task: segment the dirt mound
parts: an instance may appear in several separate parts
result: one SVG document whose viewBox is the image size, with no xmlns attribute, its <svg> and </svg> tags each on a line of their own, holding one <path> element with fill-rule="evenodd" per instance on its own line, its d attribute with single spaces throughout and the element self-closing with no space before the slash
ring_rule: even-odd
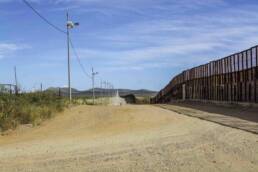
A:
<svg viewBox="0 0 258 172">
<path fill-rule="evenodd" d="M 38 127 L 26 130 L 18 130 L 7 136 L 0 136 L 0 171 L 10 172 L 13 171 L 53 171 L 58 172 L 83 171 L 219 171 L 256 171 L 258 168 L 258 136 L 256 135 L 181 115 L 161 108 L 150 106 L 81 106 L 72 108 L 64 113 Z"/>
</svg>

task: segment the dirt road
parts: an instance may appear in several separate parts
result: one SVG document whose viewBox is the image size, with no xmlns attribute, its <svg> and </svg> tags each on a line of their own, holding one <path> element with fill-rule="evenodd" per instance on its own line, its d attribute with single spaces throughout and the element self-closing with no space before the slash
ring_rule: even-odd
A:
<svg viewBox="0 0 258 172">
<path fill-rule="evenodd" d="M 83 106 L 75 107 L 62 114 L 58 115 L 53 119 L 36 128 L 22 127 L 13 133 L 7 136 L 0 136 L 0 171 L 25 171 L 41 172 L 51 171 L 60 172 L 83 171 L 167 171 L 201 171 L 205 172 L 210 171 L 258 171 L 258 135 L 193 118 L 181 115 L 171 111 L 151 106 L 129 106 L 117 107 L 108 106 L 104 107 Z"/>
</svg>

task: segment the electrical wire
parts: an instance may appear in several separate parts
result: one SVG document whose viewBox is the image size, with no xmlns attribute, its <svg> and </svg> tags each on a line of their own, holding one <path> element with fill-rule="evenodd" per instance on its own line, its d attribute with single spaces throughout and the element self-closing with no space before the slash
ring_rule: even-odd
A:
<svg viewBox="0 0 258 172">
<path fill-rule="evenodd" d="M 66 34 L 66 32 L 50 22 L 50 21 L 40 14 L 28 1 L 24 0 L 21 0 L 31 9 L 44 21 L 53 28 L 60 32 L 64 34 Z"/>
<path fill-rule="evenodd" d="M 68 34 L 66 32 L 50 22 L 50 21 L 40 14 L 28 1 L 24 0 L 21 0 L 31 9 L 44 21 L 53 28 L 58 31 L 64 34 Z M 73 52 L 83 72 L 87 77 L 92 78 L 86 71 L 83 65 L 77 52 L 71 39 L 70 37 L 69 40 L 71 46 L 73 50 Z"/>
<path fill-rule="evenodd" d="M 69 39 L 71 47 L 76 58 L 83 72 L 87 77 L 91 79 L 93 77 L 89 75 L 86 71 L 83 64 L 82 63 L 79 56 L 78 55 L 78 54 L 71 39 Z"/>
</svg>

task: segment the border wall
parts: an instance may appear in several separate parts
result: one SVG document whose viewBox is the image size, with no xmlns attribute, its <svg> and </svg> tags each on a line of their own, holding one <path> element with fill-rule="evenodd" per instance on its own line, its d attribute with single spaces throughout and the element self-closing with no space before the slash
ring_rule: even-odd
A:
<svg viewBox="0 0 258 172">
<path fill-rule="evenodd" d="M 212 61 L 206 64 L 184 71 L 178 75 L 173 78 L 166 87 L 159 92 L 155 97 L 151 99 L 151 103 L 168 103 L 174 100 L 197 100 L 214 101 L 235 102 L 258 103 L 258 45 L 247 50 L 229 56 L 215 61 Z"/>
</svg>

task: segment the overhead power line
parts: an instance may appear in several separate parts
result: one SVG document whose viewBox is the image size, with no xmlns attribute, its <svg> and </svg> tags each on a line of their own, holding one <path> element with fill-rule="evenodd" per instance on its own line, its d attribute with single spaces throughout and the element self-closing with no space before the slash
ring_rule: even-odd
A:
<svg viewBox="0 0 258 172">
<path fill-rule="evenodd" d="M 71 39 L 70 38 L 70 43 L 74 54 L 83 72 L 88 78 L 92 78 L 91 77 L 86 71 L 83 64 L 82 63 L 79 56 L 78 55 L 78 54 Z"/>
<path fill-rule="evenodd" d="M 53 28 L 58 31 L 64 34 L 66 34 L 66 32 L 50 22 L 50 21 L 40 14 L 28 1 L 24 0 L 21 0 L 31 9 L 44 21 Z"/>
<path fill-rule="evenodd" d="M 27 0 L 21 0 L 32 10 L 45 22 L 53 28 L 59 32 L 65 34 L 67 34 L 67 32 L 61 29 L 52 23 L 37 11 Z M 86 71 L 84 66 L 81 61 L 79 56 L 75 48 L 71 39 L 70 37 L 69 40 L 69 41 L 72 48 L 74 54 L 82 70 L 82 71 L 86 76 L 87 77 L 91 79 L 92 78 L 91 75 L 89 75 Z"/>
</svg>

